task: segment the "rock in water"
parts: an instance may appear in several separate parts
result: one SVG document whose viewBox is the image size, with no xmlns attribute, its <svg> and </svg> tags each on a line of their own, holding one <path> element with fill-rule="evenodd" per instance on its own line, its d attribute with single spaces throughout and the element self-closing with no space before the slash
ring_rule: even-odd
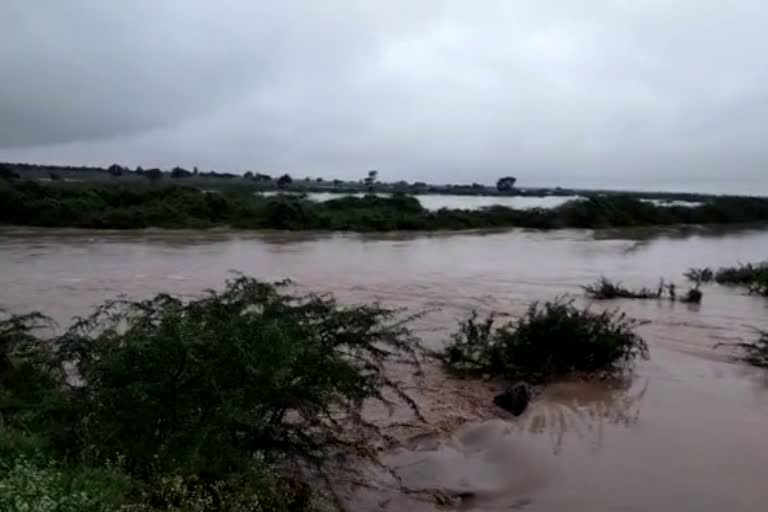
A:
<svg viewBox="0 0 768 512">
<path fill-rule="evenodd" d="M 518 416 L 524 412 L 530 402 L 532 395 L 530 387 L 526 382 L 519 382 L 494 398 L 494 404 L 512 413 L 513 415 Z"/>
</svg>

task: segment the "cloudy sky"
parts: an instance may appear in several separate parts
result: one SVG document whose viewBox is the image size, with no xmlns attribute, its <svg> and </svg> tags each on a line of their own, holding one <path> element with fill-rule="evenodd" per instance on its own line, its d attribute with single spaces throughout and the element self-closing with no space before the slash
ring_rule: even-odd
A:
<svg viewBox="0 0 768 512">
<path fill-rule="evenodd" d="M 491 182 L 501 174 L 516 174 L 521 185 L 593 186 L 768 193 L 768 3 L 764 0 L 261 0 L 130 0 L 1 0 L 0 5 L 0 161 L 143 166 L 182 166 L 231 171 L 290 172 L 297 176 L 358 177 L 375 167 L 384 179 L 428 180 L 435 182 Z"/>
</svg>

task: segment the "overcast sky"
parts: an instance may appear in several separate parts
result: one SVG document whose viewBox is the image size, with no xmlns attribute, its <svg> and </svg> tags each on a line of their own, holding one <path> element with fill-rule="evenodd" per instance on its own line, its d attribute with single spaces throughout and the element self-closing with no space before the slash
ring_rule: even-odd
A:
<svg viewBox="0 0 768 512">
<path fill-rule="evenodd" d="M 0 0 L 0 161 L 171 167 L 175 165 L 232 171 L 289 172 L 297 176 L 358 177 L 374 167 L 384 180 L 406 179 L 439 182 L 491 182 L 504 173 L 518 176 L 520 185 L 593 186 L 768 193 L 768 0 L 410 0 L 202 1 Z"/>
</svg>

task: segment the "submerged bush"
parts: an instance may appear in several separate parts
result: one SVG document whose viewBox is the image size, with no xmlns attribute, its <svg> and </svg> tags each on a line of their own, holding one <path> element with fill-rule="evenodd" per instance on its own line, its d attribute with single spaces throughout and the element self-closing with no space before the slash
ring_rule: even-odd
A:
<svg viewBox="0 0 768 512">
<path fill-rule="evenodd" d="M 639 290 L 631 290 L 622 286 L 621 282 L 614 282 L 602 276 L 596 283 L 590 285 L 582 286 L 587 296 L 595 300 L 632 299 L 660 299 L 664 298 L 664 292 L 669 300 L 687 303 L 700 303 L 702 299 L 703 295 L 699 288 L 699 283 L 681 296 L 677 295 L 676 287 L 674 283 L 665 283 L 662 278 L 656 290 L 652 290 L 644 287 Z"/>
<path fill-rule="evenodd" d="M 718 284 L 739 286 L 746 287 L 751 293 L 768 296 L 768 262 L 762 262 L 754 264 L 750 263 L 731 267 L 722 267 L 715 271 L 710 268 L 694 268 L 685 273 L 685 276 L 698 283 L 706 283 L 714 280 Z"/>
<path fill-rule="evenodd" d="M 643 299 L 653 299 L 660 298 L 664 287 L 663 283 L 659 286 L 658 290 L 650 290 L 646 288 L 636 291 L 631 290 L 623 287 L 621 283 L 612 281 L 602 276 L 597 282 L 591 285 L 582 286 L 588 296 L 591 298 L 599 300 L 607 300 L 620 298 Z"/>
<path fill-rule="evenodd" d="M 551 302 L 534 303 L 520 319 L 500 326 L 495 325 L 496 318 L 492 315 L 484 319 L 479 318 L 476 312 L 464 321 L 441 356 L 448 368 L 460 374 L 488 374 L 512 380 L 521 378 L 536 381 L 546 381 L 569 374 L 617 373 L 625 369 L 638 357 L 648 358 L 647 343 L 633 331 L 638 323 L 619 312 L 611 311 L 597 313 L 576 308 L 572 301 L 559 299 Z"/>
<path fill-rule="evenodd" d="M 742 353 L 740 357 L 743 361 L 756 366 L 764 367 L 768 367 L 768 331 L 758 331 L 758 337 L 754 342 L 731 343 L 721 343 L 715 346 L 730 346 L 738 348 Z"/>
</svg>

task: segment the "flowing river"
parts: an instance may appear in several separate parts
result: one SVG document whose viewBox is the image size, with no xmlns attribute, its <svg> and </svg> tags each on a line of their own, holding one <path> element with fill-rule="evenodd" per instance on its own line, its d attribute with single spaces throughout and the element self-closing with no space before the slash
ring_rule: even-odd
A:
<svg viewBox="0 0 768 512">
<path fill-rule="evenodd" d="M 398 442 L 382 448 L 381 457 L 413 492 L 401 493 L 390 474 L 375 468 L 362 468 L 364 482 L 344 484 L 340 489 L 351 510 L 459 510 L 594 511 L 758 511 L 768 507 L 768 373 L 734 361 L 729 350 L 713 346 L 754 338 L 753 328 L 768 328 L 768 301 L 734 288 L 707 286 L 700 306 L 654 300 L 619 301 L 592 307 L 618 307 L 637 319 L 649 321 L 638 330 L 650 344 L 651 360 L 639 363 L 631 379 L 622 384 L 565 382 L 549 386 L 519 419 L 506 416 L 490 404 L 495 384 L 447 379 L 437 367 L 428 366 L 422 376 L 403 375 L 429 422 L 421 425 L 402 413 L 372 412 Z M 162 291 L 194 295 L 207 288 L 219 288 L 232 270 L 268 280 L 290 277 L 301 288 L 335 293 L 342 301 L 373 301 L 428 313 L 414 325 L 427 346 L 439 347 L 471 309 L 519 315 L 531 302 L 569 293 L 586 304 L 579 287 L 604 275 L 632 286 L 654 287 L 660 278 L 675 280 L 684 291 L 682 272 L 692 266 L 719 266 L 767 259 L 768 232 L 759 230 L 719 231 L 696 229 L 537 232 L 520 230 L 481 233 L 393 235 L 299 234 L 216 231 L 176 231 L 108 232 L 6 228 L 0 231 L 0 307 L 16 312 L 39 310 L 63 323 L 120 294 L 142 299 Z M 439 506 L 433 497 L 439 492 L 462 497 Z"/>
</svg>

